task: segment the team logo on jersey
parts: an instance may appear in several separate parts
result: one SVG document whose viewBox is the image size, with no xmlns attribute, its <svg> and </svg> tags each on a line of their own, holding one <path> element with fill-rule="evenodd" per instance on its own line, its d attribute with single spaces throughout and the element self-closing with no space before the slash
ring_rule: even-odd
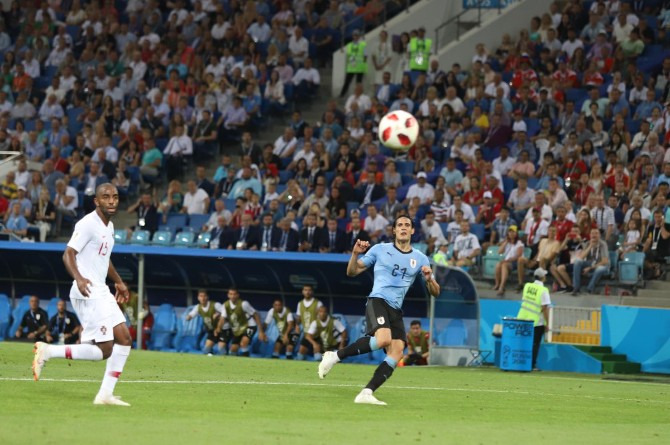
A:
<svg viewBox="0 0 670 445">
<path fill-rule="evenodd" d="M 410 258 L 410 264 L 411 268 L 416 268 L 417 264 L 416 259 L 412 258 L 411 260 Z"/>
<path fill-rule="evenodd" d="M 108 329 L 104 326 L 103 325 L 100 329 L 101 333 L 104 335 L 106 334 L 107 330 Z"/>
<path fill-rule="evenodd" d="M 385 318 L 382 316 L 378 317 L 377 320 L 378 324 L 383 325 L 385 322 Z"/>
</svg>

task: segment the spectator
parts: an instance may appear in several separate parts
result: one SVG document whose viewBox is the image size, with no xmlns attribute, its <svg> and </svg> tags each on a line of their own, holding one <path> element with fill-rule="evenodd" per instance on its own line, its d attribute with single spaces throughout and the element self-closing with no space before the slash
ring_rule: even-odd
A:
<svg viewBox="0 0 670 445">
<path fill-rule="evenodd" d="M 434 195 L 434 187 L 430 184 L 427 183 L 427 174 L 424 172 L 419 172 L 417 175 L 417 183 L 410 186 L 405 199 L 404 203 L 406 204 L 410 202 L 414 197 L 419 197 L 421 204 L 429 204 L 432 202 Z"/>
<path fill-rule="evenodd" d="M 246 189 L 251 189 L 255 194 L 260 195 L 262 191 L 262 186 L 260 182 L 257 178 L 252 176 L 251 168 L 247 167 L 243 167 L 241 174 L 241 177 L 235 181 L 229 194 L 229 196 L 233 198 L 237 198 L 243 195 Z"/>
<path fill-rule="evenodd" d="M 592 294 L 595 293 L 595 288 L 602 276 L 608 272 L 609 268 L 609 254 L 607 244 L 601 239 L 599 229 L 592 229 L 590 234 L 591 236 L 589 242 L 585 248 L 577 254 L 577 258 L 573 264 L 567 267 L 567 271 L 572 273 L 573 295 L 579 295 L 581 288 L 581 276 L 593 272 L 592 276 L 587 287 L 587 291 Z"/>
<path fill-rule="evenodd" d="M 48 323 L 49 321 L 47 312 L 40 308 L 39 303 L 39 297 L 32 295 L 29 300 L 30 308 L 23 315 L 19 326 L 14 335 L 15 339 L 24 339 L 33 342 L 46 340 L 46 336 L 48 328 Z"/>
<path fill-rule="evenodd" d="M 191 215 L 198 214 L 206 214 L 209 208 L 210 199 L 207 193 L 202 188 L 198 188 L 195 181 L 192 180 L 187 182 L 187 192 L 184 197 L 183 208 L 182 206 L 181 212 Z"/>
<path fill-rule="evenodd" d="M 284 252 L 294 252 L 298 250 L 299 242 L 299 233 L 291 227 L 291 220 L 285 216 L 279 221 L 278 226 L 281 232 L 275 236 L 278 237 L 272 242 L 273 246 L 278 246 L 273 248 L 274 250 Z"/>
<path fill-rule="evenodd" d="M 345 251 L 346 247 L 346 239 L 345 241 L 346 234 L 338 228 L 337 219 L 329 218 L 326 225 L 327 230 L 323 238 L 322 243 L 318 250 L 322 253 L 341 253 Z"/>
<path fill-rule="evenodd" d="M 52 317 L 49 321 L 48 328 L 45 334 L 47 343 L 68 344 L 76 344 L 79 340 L 79 335 L 82 330 L 82 327 L 76 315 L 71 312 L 66 310 L 66 301 L 61 299 L 57 304 L 57 314 Z"/>
<path fill-rule="evenodd" d="M 241 217 L 241 223 L 240 227 L 236 229 L 232 235 L 232 239 L 229 245 L 227 246 L 228 250 L 234 249 L 239 250 L 258 250 L 260 247 L 260 235 L 257 226 L 252 225 L 253 219 L 251 215 L 245 212 Z"/>
<path fill-rule="evenodd" d="M 192 141 L 194 157 L 200 159 L 204 157 L 214 157 L 218 152 L 218 136 L 215 123 L 212 118 L 211 111 L 205 108 L 202 112 L 202 119 L 197 124 L 194 130 L 194 136 Z"/>
<path fill-rule="evenodd" d="M 317 226 L 316 215 L 312 213 L 308 213 L 305 217 L 304 225 L 300 232 L 299 240 L 300 244 L 298 249 L 303 252 L 317 252 L 320 246 L 323 244 L 325 236 L 325 229 Z"/>
<path fill-rule="evenodd" d="M 175 135 L 171 138 L 163 151 L 163 154 L 166 158 L 167 177 L 169 181 L 181 177 L 183 173 L 184 164 L 193 154 L 193 144 L 191 139 L 188 135 L 184 134 L 184 128 L 178 125 L 175 129 Z"/>
<path fill-rule="evenodd" d="M 28 223 L 25 217 L 21 211 L 21 205 L 19 202 L 15 202 L 5 216 L 7 218 L 5 226 L 3 232 L 14 235 L 21 238 L 25 237 L 27 234 Z"/>
<path fill-rule="evenodd" d="M 326 193 L 325 177 L 318 177 L 314 192 L 307 197 L 298 208 L 298 217 L 304 216 L 312 206 L 314 203 L 318 204 L 320 209 L 325 209 L 329 201 L 329 199 Z"/>
<path fill-rule="evenodd" d="M 653 225 L 649 225 L 644 236 L 643 245 L 643 251 L 645 254 L 645 262 L 646 274 L 652 279 L 657 279 L 663 276 L 663 270 L 662 268 L 665 264 L 665 258 L 670 255 L 670 231 L 668 231 L 668 225 L 664 223 L 664 216 L 662 210 L 656 210 L 653 214 Z"/>
<path fill-rule="evenodd" d="M 34 219 L 33 224 L 38 228 L 40 235 L 40 242 L 45 242 L 47 237 L 51 230 L 53 224 L 56 220 L 56 210 L 55 206 L 51 200 L 48 190 L 46 188 L 42 188 L 39 193 L 39 199 L 34 208 Z"/>
<path fill-rule="evenodd" d="M 292 82 L 295 87 L 295 93 L 296 99 L 308 99 L 312 98 L 317 94 L 320 83 L 320 76 L 318 71 L 313 67 L 311 58 L 306 58 L 303 67 L 299 68 L 293 77 Z"/>
<path fill-rule="evenodd" d="M 464 267 L 468 267 L 473 265 L 477 256 L 479 256 L 481 249 L 478 238 L 473 234 L 469 232 L 470 228 L 470 225 L 468 221 L 463 221 L 461 224 L 461 229 L 460 234 L 454 239 L 454 250 L 452 258 L 449 263 L 453 266 Z"/>
<path fill-rule="evenodd" d="M 495 271 L 495 282 L 493 290 L 497 290 L 497 297 L 504 297 L 506 283 L 509 276 L 518 262 L 519 258 L 523 257 L 524 247 L 523 243 L 519 238 L 516 225 L 513 225 L 508 228 L 504 241 L 501 242 L 498 249 L 498 254 L 503 256 L 502 260 L 496 264 Z"/>
<path fill-rule="evenodd" d="M 446 244 L 447 242 L 441 227 L 439 223 L 436 222 L 436 214 L 430 209 L 426 214 L 424 219 L 421 223 L 421 229 L 424 239 L 428 245 L 427 249 L 428 255 L 434 251 L 437 244 Z M 365 226 L 369 231 L 371 230 L 366 218 Z M 387 225 L 391 223 L 388 221 Z"/>
<path fill-rule="evenodd" d="M 132 213 L 137 212 L 137 221 L 136 225 L 131 227 L 130 230 L 148 230 L 151 236 L 158 230 L 158 210 L 149 193 L 143 193 L 134 204 L 128 207 L 127 212 Z"/>
<path fill-rule="evenodd" d="M 356 242 L 358 240 L 366 241 L 370 242 L 371 238 L 366 230 L 362 229 L 361 224 L 360 217 L 357 215 L 351 217 L 351 226 L 346 235 L 346 248 L 345 253 L 350 253 L 353 246 Z"/>
<path fill-rule="evenodd" d="M 54 200 L 54 204 L 56 208 L 56 227 L 54 235 L 56 237 L 60 236 L 63 219 L 66 217 L 72 219 L 76 217 L 76 209 L 79 207 L 78 194 L 74 187 L 67 185 L 66 181 L 62 179 L 56 180 L 56 191 Z"/>
</svg>

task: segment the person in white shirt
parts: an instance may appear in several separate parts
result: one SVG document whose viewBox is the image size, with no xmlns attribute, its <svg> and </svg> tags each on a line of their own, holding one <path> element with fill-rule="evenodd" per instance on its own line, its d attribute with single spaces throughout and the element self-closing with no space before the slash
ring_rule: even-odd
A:
<svg viewBox="0 0 670 445">
<path fill-rule="evenodd" d="M 62 107 L 58 101 L 57 95 L 51 95 L 50 97 L 49 95 L 40 108 L 39 112 L 39 116 L 42 121 L 49 121 L 54 118 L 60 119 L 64 117 L 64 112 Z"/>
<path fill-rule="evenodd" d="M 390 223 L 387 219 L 378 212 L 376 206 L 373 204 L 369 204 L 367 208 L 368 214 L 364 221 L 364 225 L 365 229 L 368 233 L 373 243 L 377 243 L 380 237 L 384 232 L 386 228 Z"/>
<path fill-rule="evenodd" d="M 358 111 L 364 113 L 370 110 L 372 106 L 372 101 L 371 103 L 370 97 L 363 93 L 364 89 L 362 84 L 358 83 L 355 87 L 354 93 L 349 96 L 345 104 L 345 112 L 348 113 L 352 111 L 352 104 L 355 103 L 358 105 Z"/>
<path fill-rule="evenodd" d="M 453 201 L 452 205 L 448 207 L 447 214 L 447 219 L 450 220 L 455 219 L 455 213 L 457 210 L 461 210 L 463 219 L 464 220 L 468 221 L 473 224 L 475 220 L 475 216 L 471 206 L 468 204 L 463 202 L 461 195 L 457 195 L 453 197 Z"/>
<path fill-rule="evenodd" d="M 493 81 L 488 84 L 485 89 L 485 93 L 487 97 L 494 98 L 497 96 L 497 89 L 502 88 L 504 92 L 504 96 L 509 99 L 510 89 L 509 85 L 502 80 L 502 75 L 497 72 L 494 76 Z"/>
<path fill-rule="evenodd" d="M 57 45 L 51 52 L 47 58 L 45 62 L 45 66 L 50 66 L 59 67 L 65 60 L 67 56 L 71 51 L 67 45 L 64 38 L 60 37 Z"/>
<path fill-rule="evenodd" d="M 308 56 L 309 48 L 309 43 L 307 39 L 303 35 L 302 29 L 300 27 L 296 27 L 293 35 L 289 38 L 288 45 L 289 50 L 294 63 L 298 64 L 302 64 Z"/>
<path fill-rule="evenodd" d="M 404 202 L 407 205 L 414 197 L 418 197 L 422 204 L 431 204 L 434 196 L 434 188 L 431 184 L 427 183 L 427 174 L 424 172 L 419 172 L 417 175 L 417 183 L 410 186 Z"/>
<path fill-rule="evenodd" d="M 345 347 L 348 341 L 346 329 L 342 323 L 335 317 L 332 321 L 332 332 L 330 327 L 331 317 L 328 312 L 328 308 L 324 306 L 320 306 L 317 311 L 316 319 L 312 320 L 310 324 L 306 329 L 305 336 L 301 342 L 298 355 L 298 359 L 302 359 L 309 352 L 310 346 L 313 352 L 315 361 L 320 361 L 323 352 Z M 325 343 L 328 338 L 332 339 L 332 344 Z"/>
<path fill-rule="evenodd" d="M 143 79 L 146 73 L 147 67 L 146 63 L 142 61 L 141 56 L 141 52 L 136 50 L 133 54 L 133 59 L 128 65 L 133 71 L 133 78 L 136 83 Z"/>
<path fill-rule="evenodd" d="M 459 115 L 463 114 L 466 110 L 466 108 L 462 100 L 457 96 L 457 92 L 455 87 L 449 87 L 446 92 L 446 96 L 445 98 L 438 107 L 440 110 L 442 105 L 447 104 L 451 107 L 455 114 Z"/>
<path fill-rule="evenodd" d="M 22 64 L 26 74 L 32 78 L 35 79 L 40 76 L 40 64 L 38 60 L 33 57 L 33 52 L 30 50 L 26 50 Z"/>
<path fill-rule="evenodd" d="M 292 156 L 295 150 L 298 141 L 294 134 L 294 130 L 290 127 L 286 127 L 282 136 L 278 137 L 274 144 L 273 153 L 281 158 L 287 158 Z"/>
<path fill-rule="evenodd" d="M 184 157 L 191 156 L 193 155 L 193 146 L 192 139 L 188 136 L 184 134 L 184 126 L 177 126 L 175 129 L 175 135 L 171 138 L 162 153 L 166 156 L 166 166 L 168 181 L 176 178 L 180 176 L 182 172 Z"/>
<path fill-rule="evenodd" d="M 546 204 L 546 198 L 544 192 L 538 190 L 535 193 L 535 201 L 533 206 L 528 209 L 525 216 L 524 221 L 533 220 L 533 210 L 537 208 L 540 212 L 542 219 L 547 221 L 551 221 L 553 217 L 553 212 L 552 207 Z"/>
<path fill-rule="evenodd" d="M 516 159 L 509 156 L 509 148 L 506 146 L 502 146 L 500 149 L 500 156 L 493 161 L 493 167 L 494 171 L 498 172 L 502 176 L 506 176 L 512 167 L 516 163 Z"/>
<path fill-rule="evenodd" d="M 60 77 L 60 83 L 61 87 L 66 93 L 72 90 L 77 79 L 75 75 L 74 75 L 72 71 L 72 67 L 66 65 L 63 69 L 63 73 Z"/>
<path fill-rule="evenodd" d="M 203 320 L 207 336 L 203 352 L 210 355 L 215 342 L 218 342 L 219 354 L 225 354 L 226 348 L 226 344 L 225 339 L 218 336 L 214 336 L 214 331 L 217 325 L 223 309 L 223 304 L 209 300 L 209 296 L 206 290 L 200 289 L 197 296 L 199 304 L 195 305 L 185 318 L 187 322 L 199 315 Z"/>
<path fill-rule="evenodd" d="M 210 217 L 203 227 L 202 231 L 208 232 L 217 227 L 218 223 L 218 218 L 223 217 L 226 223 L 229 224 L 232 217 L 232 213 L 225 208 L 225 202 L 221 199 L 217 199 L 215 202 L 215 210 L 210 216 Z"/>
<path fill-rule="evenodd" d="M 54 205 L 56 208 L 56 227 L 54 236 L 60 236 L 60 232 L 64 215 L 65 216 L 72 217 L 76 217 L 76 210 L 79 205 L 78 194 L 75 188 L 66 184 L 64 180 L 60 179 L 56 181 L 56 195 L 54 199 Z"/>
<path fill-rule="evenodd" d="M 239 355 L 244 356 L 249 356 L 249 349 L 252 338 L 258 329 L 258 339 L 263 342 L 268 341 L 258 313 L 247 301 L 241 299 L 238 291 L 235 287 L 228 290 L 228 300 L 223 305 L 219 322 L 215 331 L 215 335 L 218 335 L 223 329 L 225 322 L 230 323 L 230 335 L 231 340 L 230 355 L 237 355 L 239 350 Z M 242 316 L 238 316 L 238 312 L 242 312 Z"/>
<path fill-rule="evenodd" d="M 562 45 L 562 51 L 566 53 L 569 59 L 571 59 L 574 53 L 577 48 L 584 48 L 584 44 L 577 36 L 576 32 L 574 28 L 568 28 L 568 38 Z"/>
<path fill-rule="evenodd" d="M 49 345 L 39 342 L 35 344 L 33 364 L 34 379 L 38 380 L 45 363 L 52 358 L 60 358 L 98 361 L 109 358 L 101 387 L 93 402 L 96 405 L 130 406 L 113 395 L 114 388 L 123 370 L 132 345 L 132 340 L 118 303 L 127 303 L 129 296 L 127 287 L 117 272 L 110 260 L 114 243 L 114 227 L 110 220 L 116 212 L 119 198 L 117 188 L 110 184 L 103 184 L 98 189 L 96 195 L 96 210 L 87 215 L 75 225 L 74 231 L 63 256 L 66 269 L 74 279 L 70 292 L 70 299 L 83 327 L 81 335 L 82 344 L 72 345 Z M 112 295 L 106 282 L 108 278 L 115 282 L 116 294 Z"/>
<path fill-rule="evenodd" d="M 299 159 L 305 159 L 307 166 L 311 165 L 312 161 L 316 155 L 313 149 L 312 143 L 309 141 L 305 141 L 301 150 L 294 151 L 293 159 L 291 163 L 287 168 L 287 170 L 292 170 L 297 166 Z"/>
<path fill-rule="evenodd" d="M 447 241 L 440 225 L 436 222 L 435 214 L 431 209 L 425 214 L 425 219 L 421 221 L 421 229 L 428 246 L 428 252 L 433 252 L 438 245 L 446 244 Z M 368 230 L 366 221 L 366 230 Z"/>
<path fill-rule="evenodd" d="M 268 311 L 264 323 L 264 329 L 267 331 L 268 326 L 274 321 L 278 331 L 279 335 L 275 342 L 272 357 L 278 359 L 282 349 L 286 348 L 286 359 L 292 359 L 294 347 L 297 342 L 299 336 L 295 334 L 295 319 L 292 312 L 286 307 L 285 307 L 281 298 L 276 298 L 273 303 L 273 307 Z"/>
<path fill-rule="evenodd" d="M 463 221 L 461 224 L 461 233 L 456 238 L 454 242 L 454 251 L 450 262 L 452 266 L 465 267 L 473 265 L 476 258 L 480 253 L 481 249 L 478 238 L 473 234 L 469 232 L 470 228 L 470 225 L 468 221 Z"/>
<path fill-rule="evenodd" d="M 216 18 L 216 23 L 212 27 L 210 32 L 213 39 L 216 40 L 223 40 L 224 36 L 230 25 L 226 20 L 225 22 L 223 14 L 218 14 Z"/>
<path fill-rule="evenodd" d="M 262 14 L 258 14 L 255 22 L 248 27 L 247 32 L 252 38 L 256 42 L 260 42 L 264 43 L 268 41 L 272 34 L 270 26 L 265 22 L 265 18 Z"/>
<path fill-rule="evenodd" d="M 184 7 L 183 0 L 177 0 L 176 4 L 170 13 L 168 17 L 168 22 L 170 22 L 173 16 L 177 15 L 176 22 L 179 27 L 182 25 L 188 15 L 188 11 Z"/>
<path fill-rule="evenodd" d="M 181 211 L 182 213 L 186 213 L 190 215 L 197 214 L 206 214 L 209 208 L 210 200 L 208 194 L 202 189 L 197 187 L 196 182 L 192 180 L 187 183 L 188 192 L 184 196 L 183 207 Z"/>
<path fill-rule="evenodd" d="M 313 66 L 312 59 L 308 57 L 305 61 L 304 67 L 298 69 L 292 78 L 292 82 L 295 87 L 295 93 L 296 97 L 305 98 L 312 96 L 316 93 L 320 85 L 320 76 L 318 71 Z"/>
<path fill-rule="evenodd" d="M 226 71 L 226 67 L 216 55 L 212 55 L 210 58 L 210 62 L 205 69 L 205 74 L 212 73 L 216 82 L 220 82 L 221 78 L 225 75 Z"/>
</svg>

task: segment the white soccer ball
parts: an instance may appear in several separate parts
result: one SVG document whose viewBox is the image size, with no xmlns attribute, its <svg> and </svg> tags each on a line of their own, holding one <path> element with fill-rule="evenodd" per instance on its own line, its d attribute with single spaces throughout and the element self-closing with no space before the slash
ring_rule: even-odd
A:
<svg viewBox="0 0 670 445">
<path fill-rule="evenodd" d="M 401 110 L 398 110 L 387 113 L 381 120 L 378 130 L 378 137 L 380 142 L 387 147 L 396 150 L 409 150 L 415 144 L 419 131 L 419 124 L 416 118 L 410 113 Z"/>
</svg>

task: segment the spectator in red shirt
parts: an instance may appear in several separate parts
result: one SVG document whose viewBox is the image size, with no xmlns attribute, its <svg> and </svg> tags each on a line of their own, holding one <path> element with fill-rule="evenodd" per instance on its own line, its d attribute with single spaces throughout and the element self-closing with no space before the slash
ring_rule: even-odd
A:
<svg viewBox="0 0 670 445">
<path fill-rule="evenodd" d="M 480 205 L 483 201 L 483 190 L 481 189 L 479 177 L 473 176 L 470 180 L 470 190 L 463 195 L 463 202 L 464 202 L 470 205 Z"/>
<path fill-rule="evenodd" d="M 588 169 L 585 163 L 581 160 L 581 156 L 578 149 L 569 153 L 565 164 L 563 177 L 566 188 L 574 190 L 578 188 L 579 181 L 582 174 L 588 172 Z"/>
<path fill-rule="evenodd" d="M 605 181 L 605 186 L 611 188 L 609 189 L 614 190 L 617 182 L 621 181 L 625 186 L 626 190 L 628 190 L 630 186 L 630 179 L 628 175 L 624 171 L 624 165 L 622 161 L 617 161 L 614 168 L 614 172 L 607 177 Z"/>
<path fill-rule="evenodd" d="M 493 199 L 492 191 L 485 191 L 483 194 L 483 202 L 480 206 L 476 218 L 476 223 L 480 223 L 485 225 L 486 232 L 489 232 L 491 227 L 502 207 L 502 203 L 500 202 L 496 203 Z"/>
<path fill-rule="evenodd" d="M 557 80 L 561 89 L 568 89 L 575 88 L 578 84 L 578 80 L 577 75 L 574 70 L 569 69 L 567 63 L 563 58 L 559 60 L 558 70 L 552 74 L 552 79 Z"/>
<path fill-rule="evenodd" d="M 574 225 L 572 221 L 566 219 L 566 211 L 565 207 L 558 207 L 555 211 L 556 215 L 556 219 L 551 223 L 551 226 L 556 227 L 556 236 L 559 241 L 563 241 L 565 237 L 570 231 L 573 226 Z"/>
<path fill-rule="evenodd" d="M 582 173 L 579 180 L 578 187 L 573 197 L 575 204 L 582 206 L 586 205 L 589 196 L 596 191 L 590 186 L 589 181 L 589 177 L 588 173 Z"/>
</svg>

